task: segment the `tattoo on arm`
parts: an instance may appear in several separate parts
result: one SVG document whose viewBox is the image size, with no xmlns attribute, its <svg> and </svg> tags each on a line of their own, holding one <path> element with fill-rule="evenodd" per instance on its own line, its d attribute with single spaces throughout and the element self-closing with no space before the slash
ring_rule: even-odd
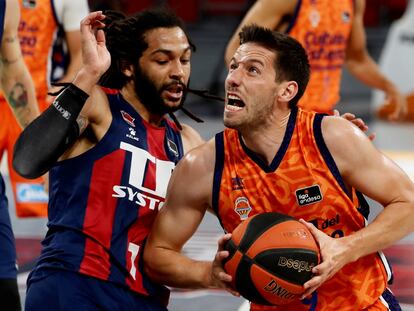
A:
<svg viewBox="0 0 414 311">
<path fill-rule="evenodd" d="M 27 91 L 24 85 L 23 84 L 18 82 L 12 88 L 8 96 L 8 101 L 12 108 L 14 109 L 23 108 L 27 106 L 28 104 L 28 96 Z"/>
<path fill-rule="evenodd" d="M 76 120 L 79 127 L 79 132 L 80 134 L 83 133 L 86 128 L 88 124 L 87 118 L 86 118 L 82 116 L 78 116 L 77 120 Z"/>
</svg>

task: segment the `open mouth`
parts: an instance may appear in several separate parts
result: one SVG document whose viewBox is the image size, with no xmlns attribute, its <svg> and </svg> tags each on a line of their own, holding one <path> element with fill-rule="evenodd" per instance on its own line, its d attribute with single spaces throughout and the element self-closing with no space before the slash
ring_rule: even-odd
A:
<svg viewBox="0 0 414 311">
<path fill-rule="evenodd" d="M 182 98 L 184 87 L 182 84 L 172 84 L 165 88 L 165 89 L 168 99 L 174 101 L 180 100 Z"/>
<path fill-rule="evenodd" d="M 245 105 L 245 104 L 239 97 L 235 95 L 229 94 L 227 98 L 227 103 L 226 108 L 229 110 L 233 110 L 233 111 L 242 109 Z"/>
</svg>

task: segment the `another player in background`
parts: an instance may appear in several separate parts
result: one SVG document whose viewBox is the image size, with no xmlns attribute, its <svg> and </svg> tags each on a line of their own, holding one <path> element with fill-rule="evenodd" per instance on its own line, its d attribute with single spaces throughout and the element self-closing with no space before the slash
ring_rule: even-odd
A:
<svg viewBox="0 0 414 311">
<path fill-rule="evenodd" d="M 19 8 L 17 0 L 0 0 L 0 88 L 7 98 L 7 102 L 11 109 L 20 126 L 25 127 L 39 114 L 35 94 L 34 86 L 27 68 L 24 62 L 21 51 L 17 32 L 20 15 Z M 5 195 L 5 185 L 2 177 L 0 173 L 0 304 L 2 310 L 8 310 L 12 311 L 21 309 L 20 301 L 17 283 L 17 273 L 15 244 L 8 209 L 8 201 Z M 2 113 L 0 116 L 0 124 L 8 126 L 7 121 Z M 5 128 L 3 126 L 0 131 Z"/>
<path fill-rule="evenodd" d="M 255 24 L 289 34 L 300 42 L 307 51 L 311 67 L 311 76 L 307 90 L 298 105 L 302 108 L 307 110 L 326 113 L 331 113 L 340 98 L 340 85 L 343 66 L 344 64 L 352 75 L 365 84 L 373 88 L 379 89 L 385 92 L 389 102 L 393 104 L 394 110 L 389 119 L 395 120 L 403 116 L 406 112 L 406 102 L 396 86 L 381 73 L 378 66 L 369 55 L 366 46 L 366 37 L 363 22 L 363 18 L 365 7 L 365 0 L 349 0 L 341 1 L 319 0 L 257 0 L 248 12 L 228 43 L 225 55 L 225 60 L 228 65 L 239 44 L 238 39 L 238 34 L 244 25 Z"/>
<path fill-rule="evenodd" d="M 256 26 L 246 26 L 240 34 L 241 45 L 231 59 L 226 84 L 226 101 L 224 113 L 224 124 L 227 128 L 213 139 L 189 152 L 180 162 L 172 176 L 164 206 L 155 221 L 144 251 L 144 266 L 149 277 L 168 286 L 191 288 L 225 288 L 236 294 L 229 286 L 232 277 L 224 272 L 221 261 L 229 255 L 223 248 L 231 233 L 220 239 L 218 251 L 213 262 L 202 262 L 190 259 L 180 252 L 186 241 L 194 234 L 208 208 L 214 211 L 225 231 L 230 233 L 245 217 L 266 212 L 278 212 L 302 219 L 320 244 L 322 263 L 312 269 L 315 276 L 304 285 L 309 298 L 278 307 L 252 305 L 252 310 L 316 310 L 333 311 L 345 309 L 360 310 L 401 310 L 386 284 L 392 279 L 391 271 L 381 251 L 414 230 L 414 223 L 411 218 L 414 211 L 414 185 L 401 169 L 377 150 L 360 130 L 342 118 L 305 111 L 296 106 L 306 88 L 310 71 L 306 51 L 296 40 L 286 35 Z M 367 226 L 369 207 L 359 191 L 381 203 L 386 208 Z M 306 193 L 310 196 L 310 200 L 301 203 L 300 195 Z"/>
<path fill-rule="evenodd" d="M 148 232 L 156 215 L 164 202 L 167 185 L 172 171 L 185 152 L 202 143 L 200 136 L 191 128 L 173 121 L 166 116 L 183 107 L 191 68 L 190 61 L 193 48 L 180 19 L 171 13 L 161 10 L 146 10 L 127 18 L 113 11 L 106 20 L 102 12 L 91 13 L 81 23 L 83 64 L 75 79 L 56 99 L 53 104 L 22 133 L 16 144 L 13 166 L 25 177 L 37 177 L 49 170 L 50 176 L 50 195 L 48 215 L 48 231 L 39 260 L 28 279 L 26 310 L 62 310 L 70 306 L 77 310 L 91 309 L 108 310 L 166 310 L 169 291 L 165 288 L 151 283 L 142 272 L 142 249 Z M 106 91 L 96 85 L 98 82 L 120 91 Z"/>
<path fill-rule="evenodd" d="M 87 0 L 19 0 L 21 12 L 21 18 L 19 26 L 19 37 L 24 58 L 34 82 L 40 111 L 44 110 L 50 105 L 52 98 L 46 94 L 55 89 L 49 84 L 53 81 L 71 82 L 81 64 L 81 47 L 79 26 L 81 19 L 89 13 Z M 17 215 L 23 217 L 47 215 L 47 194 L 44 192 L 41 179 L 33 180 L 25 180 L 13 170 L 11 163 L 13 148 L 16 140 L 21 131 L 3 97 L 0 102 L 0 113 L 5 121 L 0 124 L 1 132 L 0 140 L 2 144 L 0 151 L 0 159 L 6 150 L 8 155 L 8 165 L 11 184 L 13 190 Z"/>
</svg>

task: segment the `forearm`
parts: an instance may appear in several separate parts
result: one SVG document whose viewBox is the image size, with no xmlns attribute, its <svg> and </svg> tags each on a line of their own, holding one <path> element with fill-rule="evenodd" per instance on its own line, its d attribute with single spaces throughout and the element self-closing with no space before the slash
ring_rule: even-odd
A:
<svg viewBox="0 0 414 311">
<path fill-rule="evenodd" d="M 19 174 L 26 178 L 36 178 L 46 173 L 58 159 L 79 136 L 79 127 L 76 120 L 86 101 L 88 95 L 80 89 L 73 85 L 70 85 L 60 94 L 49 108 L 47 109 L 22 132 L 15 144 L 13 158 L 13 167 Z"/>
<path fill-rule="evenodd" d="M 24 128 L 34 119 L 39 115 L 39 111 L 36 99 L 33 82 L 22 58 L 20 58 L 14 63 L 8 64 L 4 64 L 4 72 L 2 80 L 3 90 L 6 98 L 19 124 Z"/>
<path fill-rule="evenodd" d="M 409 202 L 399 202 L 388 205 L 376 218 L 375 220 L 366 227 L 349 236 L 344 238 L 348 240 L 350 253 L 354 254 L 354 260 L 358 259 L 367 255 L 384 249 L 392 245 L 410 233 L 414 230 L 414 223 L 412 220 L 414 205 L 413 201 Z"/>
<path fill-rule="evenodd" d="M 211 287 L 211 280 L 212 262 L 198 261 L 189 258 L 175 251 L 161 248 L 156 248 L 151 251 L 151 254 L 144 252 L 145 267 L 145 271 L 153 281 L 170 286 L 180 288 L 189 288 L 194 289 Z"/>
<path fill-rule="evenodd" d="M 368 54 L 365 54 L 358 59 L 351 59 L 346 61 L 346 65 L 351 74 L 363 83 L 369 87 L 381 90 L 387 93 L 397 91 L 396 87 L 391 81 L 387 79 L 381 71 L 379 67 Z"/>
</svg>

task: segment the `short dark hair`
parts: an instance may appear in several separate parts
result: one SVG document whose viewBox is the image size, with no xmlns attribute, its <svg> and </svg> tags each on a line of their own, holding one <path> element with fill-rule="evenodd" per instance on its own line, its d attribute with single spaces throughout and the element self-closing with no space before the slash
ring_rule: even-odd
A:
<svg viewBox="0 0 414 311">
<path fill-rule="evenodd" d="M 249 42 L 257 44 L 275 52 L 275 60 L 274 65 L 277 75 L 275 80 L 279 82 L 292 80 L 297 82 L 298 86 L 298 93 L 289 103 L 289 107 L 291 108 L 295 107 L 302 96 L 308 83 L 310 75 L 310 67 L 306 51 L 298 41 L 291 37 L 285 34 L 252 24 L 243 27 L 239 35 L 241 45 Z"/>
<path fill-rule="evenodd" d="M 131 65 L 136 69 L 137 68 L 139 59 L 148 46 L 145 35 L 148 31 L 158 28 L 169 28 L 178 27 L 182 29 L 186 36 L 192 49 L 196 49 L 185 29 L 183 21 L 174 13 L 170 10 L 164 7 L 158 7 L 141 11 L 132 16 L 128 17 L 119 12 L 111 10 L 105 11 L 106 18 L 104 22 L 106 25 L 104 29 L 106 40 L 106 45 L 111 55 L 111 66 L 101 78 L 99 84 L 106 87 L 117 89 L 121 89 L 131 78 L 124 75 L 123 70 Z"/>
</svg>

